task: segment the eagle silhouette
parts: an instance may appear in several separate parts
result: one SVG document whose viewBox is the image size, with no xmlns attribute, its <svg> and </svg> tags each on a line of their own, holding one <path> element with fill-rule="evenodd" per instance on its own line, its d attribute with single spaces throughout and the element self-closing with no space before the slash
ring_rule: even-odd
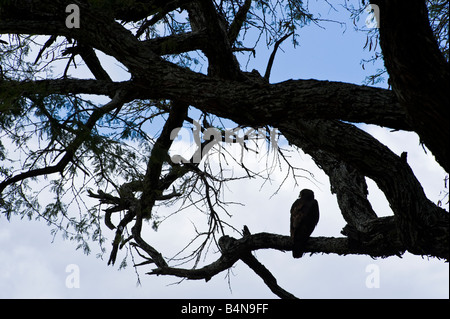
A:
<svg viewBox="0 0 450 319">
<path fill-rule="evenodd" d="M 293 258 L 300 258 L 304 253 L 305 246 L 319 219 L 319 209 L 317 200 L 315 200 L 313 191 L 308 189 L 302 189 L 298 199 L 293 204 L 290 211 L 290 233 L 293 243 Z"/>
</svg>

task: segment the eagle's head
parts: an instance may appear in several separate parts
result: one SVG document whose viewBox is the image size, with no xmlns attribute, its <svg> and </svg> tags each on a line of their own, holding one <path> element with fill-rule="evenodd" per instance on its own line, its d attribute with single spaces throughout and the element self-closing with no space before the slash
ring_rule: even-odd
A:
<svg viewBox="0 0 450 319">
<path fill-rule="evenodd" d="M 314 192 L 312 190 L 308 189 L 304 189 L 300 191 L 299 198 L 308 199 L 314 199 Z"/>
</svg>

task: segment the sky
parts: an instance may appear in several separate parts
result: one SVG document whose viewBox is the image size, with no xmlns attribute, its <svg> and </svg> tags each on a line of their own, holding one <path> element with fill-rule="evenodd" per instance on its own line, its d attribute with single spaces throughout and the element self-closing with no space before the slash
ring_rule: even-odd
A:
<svg viewBox="0 0 450 319">
<path fill-rule="evenodd" d="M 209 281 L 191 281 L 165 276 L 149 276 L 144 273 L 152 268 L 135 269 L 130 265 L 124 269 L 106 265 L 113 233 L 104 226 L 103 231 L 108 240 L 105 246 L 107 252 L 102 259 L 96 258 L 96 247 L 92 244 L 93 252 L 87 256 L 71 242 L 50 234 L 50 228 L 42 222 L 23 220 L 13 216 L 9 222 L 0 216 L 0 298 L 276 298 L 259 277 L 242 262 L 237 262 L 231 271 L 218 274 Z M 428 259 L 406 253 L 400 258 L 373 259 L 367 256 L 313 255 L 294 260 L 289 252 L 270 250 L 258 250 L 255 255 L 276 277 L 280 286 L 300 298 L 449 298 L 449 264 L 433 258 Z M 339 236 L 345 224 L 336 202 L 336 197 L 331 194 L 327 176 L 316 166 L 307 154 L 290 152 L 292 162 L 312 173 L 314 178 L 300 178 L 298 186 L 289 178 L 277 193 L 273 195 L 283 181 L 287 168 L 275 166 L 271 172 L 271 183 L 265 183 L 261 180 L 231 182 L 225 194 L 227 200 L 245 204 L 230 206 L 231 222 L 238 228 L 247 225 L 252 233 L 265 232 L 289 235 L 289 209 L 303 187 L 314 191 L 320 207 L 321 218 L 312 236 Z M 322 24 L 325 29 L 315 26 L 306 27 L 300 31 L 299 45 L 295 48 L 286 40 L 276 57 L 270 80 L 274 83 L 290 79 L 313 79 L 348 82 L 360 84 L 381 65 L 369 66 L 363 71 L 360 63 L 362 58 L 369 58 L 372 53 L 362 50 L 367 38 L 364 33 L 354 32 L 351 21 L 347 20 L 347 28 L 332 22 Z M 431 154 L 423 152 L 415 133 L 393 132 L 376 126 L 362 125 L 362 127 L 398 154 L 408 151 L 408 161 L 430 200 L 437 202 L 442 196 L 445 173 L 434 160 Z M 205 215 L 196 211 L 184 211 L 163 222 L 157 231 L 149 229 L 143 236 L 156 248 L 171 256 L 183 247 L 195 231 L 191 222 L 205 223 Z M 379 217 L 392 214 L 384 196 L 372 181 L 368 180 L 370 200 Z M 271 51 L 261 48 L 250 62 L 247 69 L 256 69 L 263 75 Z M 265 169 L 265 158 L 251 154 L 246 157 L 248 165 L 255 169 Z M 123 80 L 124 74 L 109 58 L 103 60 L 114 73 L 112 77 L 116 80 Z M 176 207 L 159 208 L 156 213 L 161 216 L 173 213 Z M 213 248 L 204 263 L 208 263 L 220 256 Z M 344 11 L 337 12 L 324 12 L 344 19 Z M 118 261 L 124 257 L 125 252 L 119 251 Z"/>
</svg>

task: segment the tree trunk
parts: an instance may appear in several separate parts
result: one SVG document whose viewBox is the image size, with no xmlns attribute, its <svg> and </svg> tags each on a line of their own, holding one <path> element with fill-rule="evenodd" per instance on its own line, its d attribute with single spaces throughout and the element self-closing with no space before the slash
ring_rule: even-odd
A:
<svg viewBox="0 0 450 319">
<path fill-rule="evenodd" d="M 410 121 L 423 142 L 435 156 L 438 163 L 448 172 L 450 167 L 449 156 L 450 141 L 449 122 L 449 66 L 439 48 L 430 26 L 426 4 L 424 0 L 401 1 L 397 0 L 372 0 L 371 3 L 379 6 L 380 19 L 379 23 L 380 41 L 386 68 L 389 74 L 392 87 L 400 103 L 405 110 Z"/>
</svg>

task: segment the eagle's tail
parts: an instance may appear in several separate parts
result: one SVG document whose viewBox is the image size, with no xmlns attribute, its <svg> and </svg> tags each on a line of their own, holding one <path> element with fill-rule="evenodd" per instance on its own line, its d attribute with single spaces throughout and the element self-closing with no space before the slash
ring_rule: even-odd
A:
<svg viewBox="0 0 450 319">
<path fill-rule="evenodd" d="M 293 258 L 301 258 L 303 256 L 304 252 L 301 245 L 299 245 L 296 243 L 294 243 L 294 246 L 292 252 Z"/>
<path fill-rule="evenodd" d="M 309 236 L 305 238 L 305 236 L 295 236 L 294 239 L 293 247 L 292 252 L 293 258 L 301 258 L 305 252 L 304 249 L 304 248 L 309 237 Z"/>
</svg>

